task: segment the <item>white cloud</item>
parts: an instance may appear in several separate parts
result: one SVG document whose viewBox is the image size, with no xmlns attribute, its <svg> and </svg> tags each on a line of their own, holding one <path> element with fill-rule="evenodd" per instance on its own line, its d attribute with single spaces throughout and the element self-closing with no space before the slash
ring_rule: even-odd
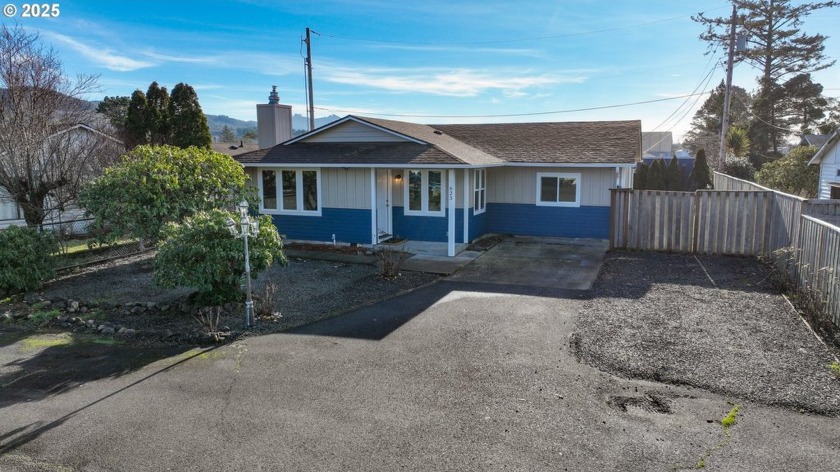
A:
<svg viewBox="0 0 840 472">
<path fill-rule="evenodd" d="M 106 48 L 102 49 L 92 47 L 73 38 L 59 33 L 49 32 L 47 35 L 62 43 L 70 47 L 92 62 L 108 69 L 121 72 L 126 72 L 154 66 L 155 63 L 133 59 Z"/>
<path fill-rule="evenodd" d="M 461 69 L 451 70 L 429 69 L 374 69 L 362 70 L 354 68 L 329 67 L 323 72 L 322 79 L 330 82 L 385 90 L 397 93 L 418 93 L 444 96 L 473 97 L 489 91 L 501 91 L 506 97 L 518 97 L 526 95 L 526 90 L 565 83 L 582 83 L 587 79 L 583 73 L 574 73 L 567 75 L 542 74 L 536 75 L 523 71 L 481 70 Z"/>
</svg>

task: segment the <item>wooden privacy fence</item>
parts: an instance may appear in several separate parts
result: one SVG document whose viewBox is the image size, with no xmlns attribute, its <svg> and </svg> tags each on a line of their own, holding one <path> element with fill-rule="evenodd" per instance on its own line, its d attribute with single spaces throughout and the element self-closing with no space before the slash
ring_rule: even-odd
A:
<svg viewBox="0 0 840 472">
<path fill-rule="evenodd" d="M 773 219 L 785 220 L 784 216 L 774 211 L 774 192 L 756 191 L 729 191 L 703 190 L 695 192 L 686 192 L 614 189 L 611 196 L 611 248 L 684 252 L 705 254 L 756 255 L 768 253 L 777 241 L 787 240 L 769 224 Z"/>
</svg>

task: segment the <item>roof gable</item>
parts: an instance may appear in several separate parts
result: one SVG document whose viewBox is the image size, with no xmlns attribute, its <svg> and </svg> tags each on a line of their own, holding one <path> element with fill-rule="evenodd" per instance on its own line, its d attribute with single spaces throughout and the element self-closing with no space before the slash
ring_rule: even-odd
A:
<svg viewBox="0 0 840 472">
<path fill-rule="evenodd" d="M 335 143 L 362 142 L 412 142 L 420 144 L 426 144 L 422 141 L 412 137 L 358 118 L 351 114 L 339 120 L 335 121 L 292 139 L 283 144 L 288 145 L 302 142 L 313 143 L 324 143 L 331 142 Z"/>
<path fill-rule="evenodd" d="M 840 129 L 838 129 L 830 136 L 809 162 L 809 165 L 820 165 L 823 159 L 829 152 L 837 143 L 840 138 Z"/>
</svg>

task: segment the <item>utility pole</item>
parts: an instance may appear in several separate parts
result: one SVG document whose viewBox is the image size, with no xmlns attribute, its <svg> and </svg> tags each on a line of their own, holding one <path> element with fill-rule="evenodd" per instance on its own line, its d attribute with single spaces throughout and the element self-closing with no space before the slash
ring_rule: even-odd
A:
<svg viewBox="0 0 840 472">
<path fill-rule="evenodd" d="M 722 165 L 725 161 L 725 139 L 728 132 L 732 82 L 734 65 L 734 54 L 735 50 L 737 11 L 735 4 L 733 3 L 729 42 L 727 65 L 727 71 L 721 128 L 718 166 Z"/>
<path fill-rule="evenodd" d="M 305 63 L 307 71 L 308 97 L 309 132 L 315 128 L 314 121 L 314 107 L 313 94 L 312 71 L 311 40 L 309 27 L 307 27 L 305 40 L 306 46 L 306 56 Z"/>
</svg>

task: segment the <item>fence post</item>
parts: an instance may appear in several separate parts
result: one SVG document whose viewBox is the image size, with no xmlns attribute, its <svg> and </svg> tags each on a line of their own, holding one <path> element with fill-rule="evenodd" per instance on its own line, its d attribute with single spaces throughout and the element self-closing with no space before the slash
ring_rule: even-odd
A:
<svg viewBox="0 0 840 472">
<path fill-rule="evenodd" d="M 696 254 L 698 251 L 699 227 L 699 223 L 700 203 L 700 196 L 698 191 L 695 190 L 693 200 L 693 227 L 691 231 L 690 250 L 691 253 Z"/>
</svg>

